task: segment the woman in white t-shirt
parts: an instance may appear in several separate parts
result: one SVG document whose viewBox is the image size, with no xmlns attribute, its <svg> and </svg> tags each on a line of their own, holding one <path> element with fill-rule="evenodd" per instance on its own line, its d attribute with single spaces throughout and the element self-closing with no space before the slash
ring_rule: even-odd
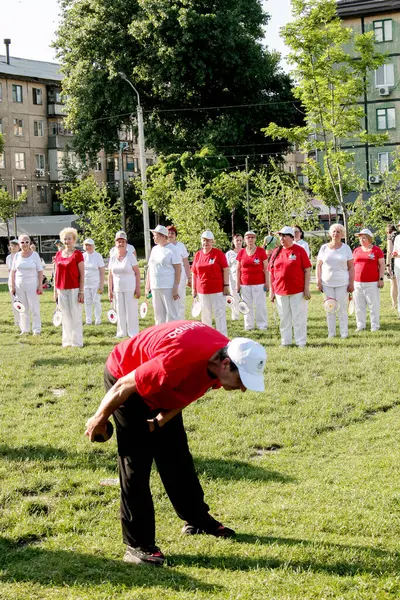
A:
<svg viewBox="0 0 400 600">
<path fill-rule="evenodd" d="M 16 254 L 19 252 L 20 248 L 18 241 L 15 239 L 10 241 L 9 247 L 10 253 L 6 258 L 6 264 L 8 271 L 8 285 L 11 302 L 13 308 L 12 308 L 15 326 L 19 327 L 20 323 L 20 315 L 17 310 L 13 307 L 13 303 L 15 299 L 12 293 L 12 264 Z"/>
<path fill-rule="evenodd" d="M 150 230 L 153 234 L 155 245 L 152 249 L 149 259 L 145 290 L 147 295 L 151 289 L 153 306 L 154 310 L 155 322 L 157 324 L 178 320 L 180 319 L 179 286 L 181 280 L 182 262 L 181 255 L 178 249 L 168 241 L 168 231 L 166 227 L 162 225 L 158 225 L 154 230 Z"/>
<path fill-rule="evenodd" d="M 310 258 L 310 249 L 308 244 L 304 239 L 304 233 L 302 229 L 299 225 L 298 226 L 297 224 L 293 226 L 294 232 L 294 240 L 297 245 L 299 245 L 304 248 L 309 258 Z"/>
<path fill-rule="evenodd" d="M 320 249 L 317 259 L 316 284 L 319 290 L 324 293 L 325 298 L 333 298 L 339 302 L 338 316 L 340 336 L 343 338 L 348 338 L 348 293 L 354 292 L 354 267 L 352 251 L 349 246 L 341 241 L 345 234 L 343 225 L 336 223 L 330 227 L 329 232 L 331 240 L 328 244 L 324 244 Z M 327 313 L 328 337 L 331 338 L 336 336 L 336 313 Z"/>
<path fill-rule="evenodd" d="M 138 300 L 140 297 L 140 273 L 136 257 L 133 253 L 127 253 L 127 237 L 125 232 L 117 232 L 115 243 L 116 251 L 111 257 L 109 263 L 108 288 L 108 293 L 110 302 L 115 301 L 115 308 L 117 315 L 117 332 L 116 337 L 120 338 L 128 336 L 133 338 L 139 331 L 138 308 Z"/>
<path fill-rule="evenodd" d="M 241 300 L 237 291 L 237 264 L 238 266 L 237 258 L 238 254 L 243 246 L 243 236 L 240 234 L 235 234 L 232 239 L 232 249 L 226 252 L 226 258 L 228 262 L 229 268 L 229 277 L 230 295 L 235 299 L 231 306 L 231 319 L 234 321 L 239 319 L 238 302 Z"/>
<path fill-rule="evenodd" d="M 95 325 L 100 325 L 102 309 L 101 304 L 101 296 L 104 290 L 105 267 L 103 257 L 95 249 L 95 243 L 90 237 L 83 242 L 84 251 L 83 255 L 84 261 L 84 301 L 86 320 L 87 325 L 92 325 L 92 313 L 94 308 Z"/>
<path fill-rule="evenodd" d="M 41 331 L 41 322 L 39 296 L 42 294 L 43 269 L 39 255 L 30 249 L 30 239 L 28 235 L 20 235 L 18 239 L 21 249 L 15 256 L 12 266 L 11 291 L 13 295 L 17 294 L 18 299 L 23 305 L 26 311 L 20 314 L 20 321 L 21 335 L 30 334 L 30 321 L 32 317 L 32 331 L 34 336 L 40 335 Z"/>
<path fill-rule="evenodd" d="M 175 248 L 179 251 L 182 261 L 181 277 L 178 290 L 179 300 L 175 301 L 179 303 L 179 318 L 184 321 L 185 317 L 186 291 L 186 286 L 191 284 L 191 272 L 188 258 L 189 256 L 186 246 L 182 242 L 177 240 L 178 233 L 176 227 L 172 225 L 167 227 L 168 233 L 168 241 L 175 246 Z"/>
</svg>

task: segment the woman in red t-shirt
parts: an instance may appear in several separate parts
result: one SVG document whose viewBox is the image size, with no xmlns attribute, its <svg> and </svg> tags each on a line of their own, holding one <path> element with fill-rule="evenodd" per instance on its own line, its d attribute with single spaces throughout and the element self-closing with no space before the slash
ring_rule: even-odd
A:
<svg viewBox="0 0 400 600">
<path fill-rule="evenodd" d="M 82 306 L 84 302 L 84 261 L 83 254 L 74 247 L 77 241 L 78 235 L 77 230 L 73 228 L 65 228 L 60 233 L 60 238 L 64 245 L 63 249 L 58 251 L 55 257 L 55 281 L 54 296 L 62 313 L 62 347 L 70 346 L 83 347 Z"/>
<path fill-rule="evenodd" d="M 366 329 L 366 320 L 367 306 L 370 313 L 371 327 L 371 331 L 377 331 L 380 327 L 380 294 L 379 289 L 383 287 L 385 266 L 384 255 L 381 249 L 372 243 L 373 239 L 373 233 L 368 229 L 363 229 L 360 233 L 356 234 L 359 238 L 360 246 L 353 251 L 355 276 L 354 287 L 354 301 L 357 327 L 356 332 L 358 332 Z"/>
<path fill-rule="evenodd" d="M 307 336 L 307 320 L 308 306 L 307 302 L 310 298 L 309 286 L 311 263 L 304 248 L 294 243 L 294 229 L 285 225 L 278 233 L 280 237 L 281 245 L 274 251 L 269 262 L 270 280 L 270 296 L 272 303 L 276 299 L 280 320 L 281 346 L 289 346 L 292 342 L 292 327 L 296 345 L 303 348 L 306 344 Z"/>
<path fill-rule="evenodd" d="M 266 302 L 266 293 L 269 289 L 268 270 L 268 256 L 263 248 L 256 246 L 256 234 L 252 231 L 247 231 L 244 236 L 245 248 L 239 251 L 237 258 L 237 293 L 241 292 L 243 300 L 246 302 L 250 310 L 248 314 L 244 316 L 244 327 L 246 331 L 254 329 L 254 308 L 255 310 L 255 319 L 257 328 L 263 330 L 267 329 L 268 321 Z"/>
<path fill-rule="evenodd" d="M 211 231 L 207 230 L 202 233 L 201 238 L 202 249 L 195 254 L 192 266 L 192 295 L 195 299 L 198 293 L 202 310 L 202 322 L 207 325 L 212 326 L 212 317 L 214 313 L 216 329 L 227 336 L 226 313 L 226 305 L 224 296 L 229 295 L 229 267 L 225 254 L 220 250 L 214 247 L 214 236 Z"/>
</svg>

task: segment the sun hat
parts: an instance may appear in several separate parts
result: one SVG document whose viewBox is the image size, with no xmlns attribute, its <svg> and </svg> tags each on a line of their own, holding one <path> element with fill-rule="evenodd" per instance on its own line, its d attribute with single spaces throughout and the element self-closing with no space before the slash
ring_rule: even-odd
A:
<svg viewBox="0 0 400 600">
<path fill-rule="evenodd" d="M 264 391 L 264 380 L 263 373 L 267 357 L 265 348 L 260 344 L 250 339 L 238 337 L 229 342 L 227 350 L 227 354 L 238 369 L 240 378 L 244 386 L 250 390 L 255 391 Z"/>
<path fill-rule="evenodd" d="M 201 238 L 212 240 L 214 240 L 215 239 L 213 234 L 210 230 L 206 230 L 201 234 Z"/>
<path fill-rule="evenodd" d="M 256 236 L 256 233 L 254 231 L 251 230 L 247 231 L 244 235 L 244 237 L 248 235 L 252 235 Z"/>
<path fill-rule="evenodd" d="M 284 227 L 279 230 L 280 231 L 275 232 L 275 234 L 282 234 L 291 235 L 293 238 L 294 236 L 294 230 L 293 228 L 288 226 L 284 226 Z"/>
<path fill-rule="evenodd" d="M 123 231 L 118 231 L 115 235 L 115 241 L 119 240 L 117 239 L 122 239 L 127 240 L 127 234 Z"/>
<path fill-rule="evenodd" d="M 14 240 L 10 240 L 10 244 L 17 245 L 19 245 L 19 241 L 16 239 L 12 239 Z"/>
<path fill-rule="evenodd" d="M 84 240 L 83 244 L 84 246 L 87 245 L 91 245 L 95 246 L 95 244 L 93 240 L 90 238 L 88 238 Z"/>
<path fill-rule="evenodd" d="M 161 225 L 157 225 L 155 229 L 150 229 L 151 232 L 155 232 L 165 236 L 168 237 L 168 230 L 165 226 Z"/>
<path fill-rule="evenodd" d="M 355 234 L 356 236 L 367 235 L 371 237 L 371 238 L 374 237 L 372 232 L 369 229 L 365 228 L 359 232 Z"/>
</svg>

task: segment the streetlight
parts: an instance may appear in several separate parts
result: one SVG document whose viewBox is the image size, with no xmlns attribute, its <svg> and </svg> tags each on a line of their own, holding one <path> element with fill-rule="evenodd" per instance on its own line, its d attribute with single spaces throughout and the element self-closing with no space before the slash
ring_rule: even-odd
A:
<svg viewBox="0 0 400 600">
<path fill-rule="evenodd" d="M 133 84 L 123 72 L 118 72 L 119 76 L 130 85 L 136 94 L 137 98 L 137 111 L 139 155 L 141 176 L 142 188 L 142 198 L 143 220 L 144 233 L 145 253 L 146 261 L 150 260 L 149 259 L 151 249 L 149 223 L 149 215 L 148 204 L 146 198 L 146 189 L 147 185 L 146 172 L 145 145 L 144 135 L 143 116 L 139 93 Z"/>
</svg>

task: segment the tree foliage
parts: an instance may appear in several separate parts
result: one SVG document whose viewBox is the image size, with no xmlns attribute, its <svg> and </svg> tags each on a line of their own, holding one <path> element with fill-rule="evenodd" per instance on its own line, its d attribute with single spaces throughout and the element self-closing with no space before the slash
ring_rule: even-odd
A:
<svg viewBox="0 0 400 600">
<path fill-rule="evenodd" d="M 358 103 L 364 92 L 369 73 L 385 62 L 385 56 L 376 52 L 374 44 L 374 33 L 356 34 L 349 28 L 344 27 L 336 14 L 336 0 L 292 0 L 293 21 L 283 28 L 283 38 L 291 51 L 288 60 L 294 67 L 293 74 L 297 83 L 294 93 L 304 108 L 306 126 L 291 128 L 280 127 L 278 123 L 272 123 L 263 131 L 275 139 L 285 139 L 299 144 L 304 152 L 324 153 L 323 170 L 319 172 L 310 158 L 306 172 L 309 176 L 312 191 L 328 205 L 340 206 L 347 230 L 346 189 L 351 189 L 357 179 L 353 161 L 354 155 L 341 147 L 347 143 L 353 146 L 355 142 L 375 144 L 381 144 L 386 137 L 367 134 L 363 126 L 364 108 Z"/>
<path fill-rule="evenodd" d="M 15 215 L 17 215 L 21 203 L 25 202 L 27 198 L 27 193 L 26 191 L 20 194 L 17 198 L 13 198 L 10 193 L 4 190 L 5 189 L 0 189 L 0 220 L 7 224 L 7 228 L 8 238 L 10 238 L 9 227 L 8 221 L 14 218 Z"/>
<path fill-rule="evenodd" d="M 93 154 L 102 148 L 113 152 L 118 141 L 118 132 L 122 124 L 131 124 L 136 110 L 136 97 L 129 85 L 117 74 L 124 71 L 139 91 L 144 109 L 146 144 L 164 155 L 212 144 L 231 155 L 238 145 L 245 144 L 247 153 L 261 150 L 256 144 L 263 144 L 263 153 L 268 154 L 269 146 L 260 130 L 264 123 L 273 120 L 282 125 L 295 124 L 301 115 L 294 109 L 290 78 L 279 68 L 279 54 L 264 49 L 262 41 L 268 19 L 260 0 L 185 0 L 62 0 L 62 16 L 55 46 L 64 77 L 63 89 L 68 98 L 69 124 L 75 132 L 75 145 L 80 155 Z M 279 144 L 272 147 L 276 153 Z"/>
</svg>

